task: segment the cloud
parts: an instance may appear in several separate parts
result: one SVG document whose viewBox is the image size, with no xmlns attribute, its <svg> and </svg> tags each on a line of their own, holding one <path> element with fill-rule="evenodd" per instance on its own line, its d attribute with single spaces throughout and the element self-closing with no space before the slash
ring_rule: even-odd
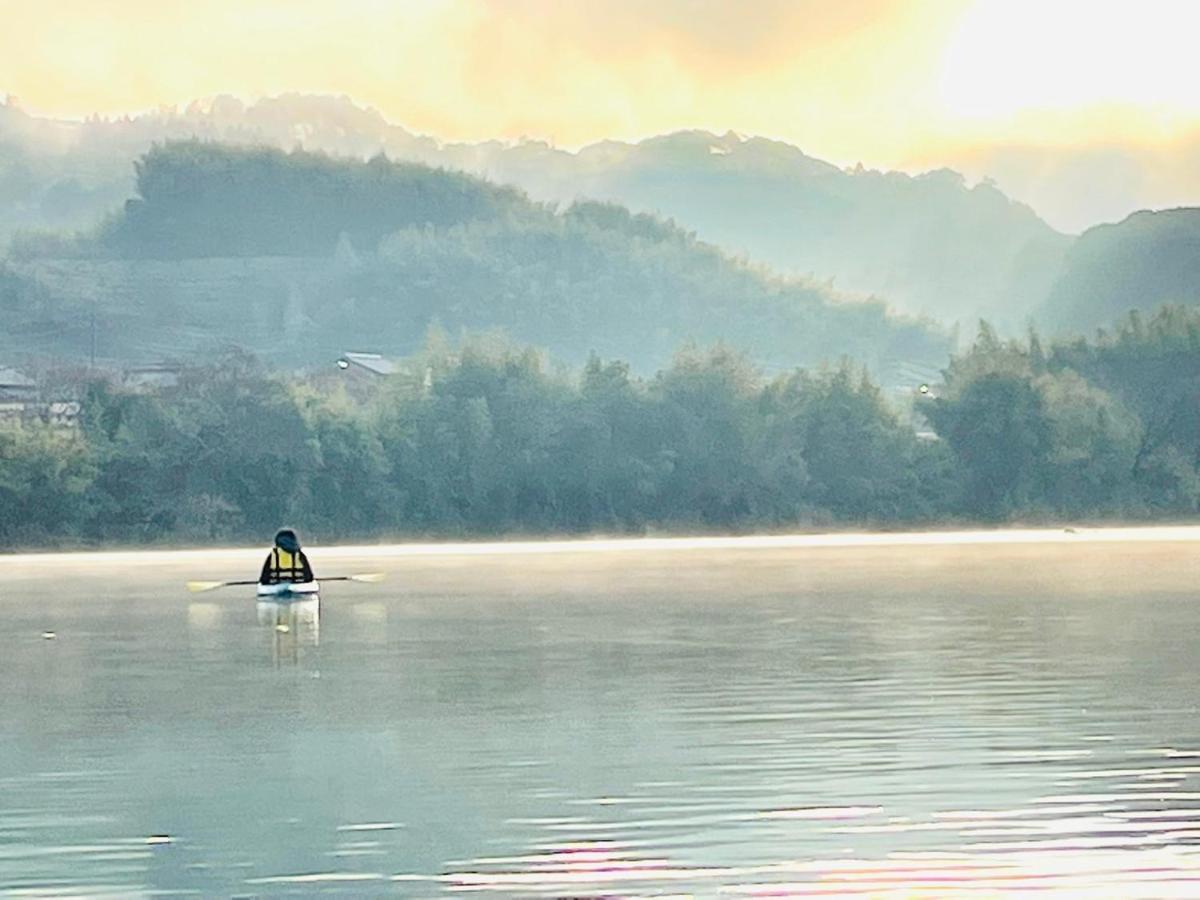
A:
<svg viewBox="0 0 1200 900">
<path fill-rule="evenodd" d="M 478 0 L 464 82 L 477 89 L 480 105 L 491 111 L 495 130 L 511 134 L 516 129 L 574 144 L 607 136 L 634 137 L 684 127 L 732 129 L 788 138 L 835 155 L 869 135 L 891 141 L 913 132 L 909 109 L 934 81 L 939 43 L 963 0 L 929 0 L 919 5 L 891 0 L 833 2 L 764 0 L 753 5 L 697 0 L 583 2 L 538 3 L 531 0 Z M 876 139 L 850 153 L 870 153 Z"/>
<path fill-rule="evenodd" d="M 1194 36 L 1200 27 L 1200 7 L 1192 0 L 978 0 L 959 21 L 947 47 L 940 91 L 949 112 L 965 117 L 998 119 L 1035 110 L 1077 111 L 1085 107 L 1120 105 L 1200 112 L 1200 100 L 1193 86 L 1200 75 L 1200 59 L 1194 51 Z"/>
<path fill-rule="evenodd" d="M 729 128 L 845 146 L 872 130 L 858 124 L 866 115 L 876 120 L 876 130 L 895 129 L 904 100 L 928 74 L 921 65 L 962 0 L 761 0 L 751 4 L 713 0 L 557 0 L 408 0 L 209 0 L 201 5 L 173 0 L 123 0 L 119 16 L 91 0 L 64 0 L 38 5 L 16 0 L 15 26 L 0 32 L 1 86 L 22 97 L 30 108 L 73 115 L 125 112 L 224 92 L 249 97 L 291 90 L 345 93 L 379 108 L 396 121 L 454 139 L 532 134 L 576 144 L 612 135 L 634 137 L 683 126 Z"/>
<path fill-rule="evenodd" d="M 723 0 L 607 0 L 601 3 L 579 0 L 546 3 L 541 0 L 481 0 L 478 4 L 488 28 L 514 26 L 536 35 L 538 40 L 568 45 L 576 52 L 595 60 L 615 64 L 649 52 L 667 55 L 707 76 L 717 72 L 729 74 L 786 64 L 807 53 L 822 50 L 864 31 L 885 27 L 903 16 L 904 5 L 896 0 L 759 0 L 751 5 Z"/>
<path fill-rule="evenodd" d="M 248 99 L 289 91 L 346 94 L 410 128 L 454 140 L 535 135 L 572 147 L 608 137 L 632 139 L 677 129 L 698 127 L 779 137 L 833 162 L 916 168 L 954 164 L 973 176 L 989 175 L 1063 227 L 1117 215 L 1137 204 L 1198 201 L 1200 142 L 1191 131 L 1200 111 L 1193 85 L 1200 66 L 1189 44 L 1200 14 L 1192 0 L 627 0 L 148 0 L 103 4 L 90 0 L 0 0 L 0 93 L 14 93 L 30 111 L 76 116 L 132 112 L 224 93 Z"/>
</svg>

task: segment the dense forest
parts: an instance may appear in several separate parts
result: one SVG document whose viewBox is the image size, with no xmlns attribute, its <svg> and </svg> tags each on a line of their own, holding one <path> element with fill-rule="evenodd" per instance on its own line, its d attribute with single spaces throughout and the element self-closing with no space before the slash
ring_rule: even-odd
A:
<svg viewBox="0 0 1200 900">
<path fill-rule="evenodd" d="M 403 355 L 418 350 L 422 334 L 434 322 L 452 332 L 498 328 L 578 365 L 593 351 L 626 359 L 640 371 L 657 370 L 685 340 L 730 342 L 776 370 L 848 354 L 884 376 L 899 362 L 940 363 L 950 348 L 949 336 L 931 324 L 892 315 L 882 301 L 850 302 L 812 281 L 778 278 L 730 257 L 669 221 L 608 204 L 581 202 L 561 210 L 531 202 L 521 194 L 472 177 L 378 157 L 363 163 L 302 152 L 237 148 L 191 141 L 156 147 L 137 164 L 137 195 L 96 232 L 68 238 L 55 234 L 28 234 L 14 242 L 14 259 L 0 271 L 0 350 L 81 359 L 95 346 L 100 357 L 118 363 L 211 355 L 233 345 L 249 348 L 278 368 L 327 363 L 348 348 Z"/>
<path fill-rule="evenodd" d="M 53 232 L 25 232 L 15 237 L 11 252 L 16 256 L 73 255 L 87 257 L 178 259 L 217 257 L 304 256 L 330 255 L 339 239 L 372 250 L 384 236 L 407 227 L 440 228 L 537 210 L 520 192 L 465 175 L 416 164 L 393 162 L 381 155 L 361 163 L 298 150 L 287 153 L 267 147 L 246 148 L 192 140 L 155 145 L 133 163 L 135 196 L 106 218 L 96 231 L 67 236 Z"/>
<path fill-rule="evenodd" d="M 454 348 L 436 336 L 394 376 L 366 385 L 331 374 L 304 380 L 278 378 L 240 355 L 190 373 L 174 386 L 150 392 L 84 378 L 74 382 L 83 410 L 74 429 L 37 422 L 0 426 L 0 545 L 11 547 L 110 542 L 258 540 L 286 521 L 318 539 L 574 532 L 704 531 L 1034 520 L 1183 517 L 1200 510 L 1200 314 L 1167 308 L 1148 320 L 1135 315 L 1099 339 L 1044 346 L 1038 338 L 1003 342 L 985 325 L 971 349 L 951 360 L 943 382 L 919 399 L 913 415 L 926 418 L 939 439 L 922 439 L 864 372 L 851 364 L 765 376 L 747 358 L 722 346 L 683 349 L 657 376 L 639 379 L 625 363 L 594 358 L 576 370 L 551 365 L 536 351 L 481 337 Z"/>
</svg>

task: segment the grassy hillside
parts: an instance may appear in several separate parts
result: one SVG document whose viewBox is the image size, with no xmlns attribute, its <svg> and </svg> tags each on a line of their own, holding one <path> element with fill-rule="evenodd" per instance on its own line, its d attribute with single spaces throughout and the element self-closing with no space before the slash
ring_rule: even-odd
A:
<svg viewBox="0 0 1200 900">
<path fill-rule="evenodd" d="M 1183 208 L 1158 212 L 1139 212 L 1116 224 L 1099 226 L 1083 233 L 1066 257 L 1064 267 L 1039 316 L 1048 327 L 1062 331 L 1089 331 L 1117 320 L 1131 310 L 1150 311 L 1163 304 L 1200 305 L 1200 209 Z"/>
<path fill-rule="evenodd" d="M 530 202 L 518 193 L 469 176 L 376 158 L 364 163 L 265 149 L 250 150 L 187 142 L 157 148 L 142 159 L 137 170 L 138 195 L 91 237 L 26 239 L 9 267 L 0 301 L 1 350 L 78 357 L 90 352 L 94 313 L 99 357 L 116 360 L 193 356 L 236 343 L 285 366 L 324 365 L 345 348 L 411 353 L 434 322 L 451 331 L 499 328 L 576 362 L 592 351 L 626 357 L 641 369 L 658 368 L 683 341 L 729 341 L 776 368 L 853 355 L 885 375 L 898 361 L 941 361 L 948 346 L 945 336 L 920 323 L 891 316 L 881 302 L 850 303 L 810 282 L 778 279 L 730 258 L 669 222 L 607 204 L 577 204 L 561 212 Z"/>
</svg>

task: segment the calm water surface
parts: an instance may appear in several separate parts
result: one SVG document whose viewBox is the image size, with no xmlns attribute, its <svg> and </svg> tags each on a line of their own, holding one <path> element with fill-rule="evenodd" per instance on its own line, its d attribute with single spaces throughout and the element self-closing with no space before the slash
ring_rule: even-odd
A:
<svg viewBox="0 0 1200 900">
<path fill-rule="evenodd" d="M 511 896 L 1007 895 L 1058 891 L 1099 896 L 1200 896 L 1199 531 L 1138 533 L 726 542 L 425 552 L 417 548 L 310 550 L 319 574 L 385 569 L 382 585 L 328 584 L 319 607 L 259 607 L 245 588 L 188 595 L 185 579 L 254 577 L 260 551 L 0 559 L 0 895 L 395 895 L 420 897 L 469 892 Z"/>
</svg>

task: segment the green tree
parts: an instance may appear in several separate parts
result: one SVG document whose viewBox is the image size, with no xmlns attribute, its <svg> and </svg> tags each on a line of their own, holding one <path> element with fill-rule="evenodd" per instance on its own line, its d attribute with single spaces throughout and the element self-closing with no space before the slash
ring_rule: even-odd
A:
<svg viewBox="0 0 1200 900">
<path fill-rule="evenodd" d="M 939 398 L 924 407 L 924 411 L 939 434 L 952 448 L 962 465 L 966 481 L 963 497 L 968 513 L 991 519 L 999 519 L 1026 508 L 1038 488 L 1040 472 L 1051 448 L 1050 426 L 1046 416 L 1044 400 L 1028 377 L 1003 374 L 987 374 L 972 380 L 951 399 Z"/>
<path fill-rule="evenodd" d="M 692 517 L 697 525 L 728 527 L 752 517 L 757 505 L 758 486 L 751 455 L 754 403 L 759 389 L 760 375 L 746 356 L 720 344 L 707 350 L 691 346 L 678 353 L 671 367 L 657 376 L 651 390 L 661 417 L 662 458 L 670 463 L 662 488 L 666 514 L 683 522 Z"/>
<path fill-rule="evenodd" d="M 1050 445 L 1043 476 L 1045 504 L 1058 513 L 1075 516 L 1097 512 L 1113 514 L 1131 509 L 1133 501 L 1133 468 L 1141 437 L 1140 422 L 1121 403 L 1103 391 L 1090 385 L 1075 371 L 1065 370 L 1058 373 L 1042 375 L 1035 383 L 1043 401 Z"/>
<path fill-rule="evenodd" d="M 918 469 L 914 463 L 918 444 L 910 429 L 903 428 L 865 372 L 845 363 L 836 368 L 813 374 L 798 372 L 779 378 L 765 393 L 763 404 L 765 417 L 774 424 L 769 434 L 770 444 L 785 449 L 794 465 L 782 470 L 776 464 L 767 483 L 793 496 L 806 494 L 811 504 L 829 512 L 837 520 L 861 521 L 919 518 L 929 512 L 920 497 Z"/>
<path fill-rule="evenodd" d="M 318 537 L 338 538 L 370 536 L 385 528 L 398 528 L 401 524 L 396 514 L 398 500 L 390 486 L 390 469 L 379 431 L 365 412 L 346 397 L 304 393 L 297 397 L 308 433 L 307 444 L 315 449 L 313 458 L 307 461 L 304 489 L 297 495 L 294 518 L 305 523 L 306 530 Z"/>
<path fill-rule="evenodd" d="M 81 436 L 68 430 L 40 424 L 14 425 L 0 425 L 0 545 L 10 548 L 25 545 L 34 546 L 50 541 L 79 536 L 89 513 L 90 491 L 96 473 L 88 446 Z"/>
</svg>

